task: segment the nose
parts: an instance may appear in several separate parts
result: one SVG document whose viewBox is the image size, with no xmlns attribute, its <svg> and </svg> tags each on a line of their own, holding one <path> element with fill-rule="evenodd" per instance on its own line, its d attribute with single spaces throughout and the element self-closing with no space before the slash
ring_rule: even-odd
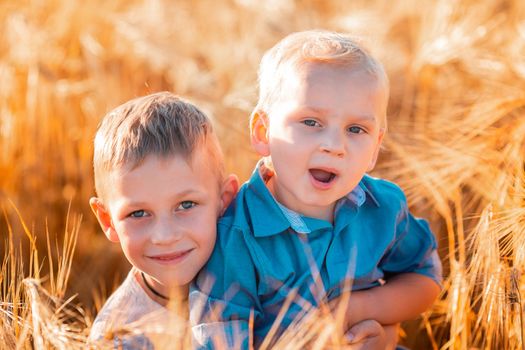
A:
<svg viewBox="0 0 525 350">
<path fill-rule="evenodd" d="M 158 219 L 156 224 L 154 225 L 153 230 L 151 234 L 150 239 L 153 244 L 160 245 L 167 245 L 177 241 L 181 239 L 183 235 L 181 228 L 171 219 Z"/>
<path fill-rule="evenodd" d="M 345 148 L 344 137 L 339 130 L 332 130 L 327 132 L 326 132 L 320 145 L 320 149 L 323 153 L 327 153 L 335 156 L 340 157 L 344 156 L 345 152 Z"/>
</svg>

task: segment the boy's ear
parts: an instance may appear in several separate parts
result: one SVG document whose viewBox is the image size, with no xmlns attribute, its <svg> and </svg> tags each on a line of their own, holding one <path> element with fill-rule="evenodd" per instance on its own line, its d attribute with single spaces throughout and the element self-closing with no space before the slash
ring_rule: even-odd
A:
<svg viewBox="0 0 525 350">
<path fill-rule="evenodd" d="M 252 145 L 259 155 L 264 156 L 270 156 L 268 137 L 269 125 L 269 121 L 268 117 L 266 113 L 260 110 L 255 110 L 252 114 L 250 120 L 250 137 Z"/>
<path fill-rule="evenodd" d="M 93 212 L 97 218 L 100 225 L 103 231 L 108 239 L 113 242 L 119 242 L 118 234 L 114 228 L 113 225 L 110 214 L 100 199 L 96 197 L 92 197 L 89 201 L 90 206 Z"/>
<path fill-rule="evenodd" d="M 221 190 L 221 200 L 220 215 L 223 215 L 226 209 L 229 205 L 237 193 L 239 188 L 239 181 L 236 175 L 230 173 L 227 177 L 223 183 Z"/>
<path fill-rule="evenodd" d="M 382 143 L 385 133 L 385 128 L 381 128 L 379 132 L 375 151 L 368 167 L 367 172 L 373 170 L 377 161 L 378 156 Z"/>
</svg>

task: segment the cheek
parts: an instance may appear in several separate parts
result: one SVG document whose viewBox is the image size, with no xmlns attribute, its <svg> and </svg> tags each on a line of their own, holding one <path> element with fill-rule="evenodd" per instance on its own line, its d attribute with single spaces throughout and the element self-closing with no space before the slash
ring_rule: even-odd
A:
<svg viewBox="0 0 525 350">
<path fill-rule="evenodd" d="M 125 223 L 121 223 L 115 225 L 119 237 L 120 243 L 123 249 L 130 252 L 134 252 L 140 249 L 145 243 L 144 241 L 147 237 L 146 231 L 147 233 L 148 228 L 144 225 Z"/>
<path fill-rule="evenodd" d="M 297 158 L 301 154 L 297 151 L 304 149 L 303 141 L 299 139 L 291 137 L 289 138 L 282 137 L 282 138 L 275 137 L 271 139 L 270 147 L 270 151 L 272 159 L 277 159 L 282 158 L 286 161 Z"/>
<path fill-rule="evenodd" d="M 209 229 L 205 231 L 201 231 L 199 235 L 194 237 L 194 240 L 197 245 L 199 249 L 200 255 L 204 262 L 208 260 L 214 248 L 216 240 L 216 232 L 214 226 L 213 230 Z"/>
<path fill-rule="evenodd" d="M 122 251 L 127 259 L 131 264 L 141 266 L 141 260 L 143 257 L 145 246 L 145 244 L 141 242 L 137 242 L 136 240 L 127 238 L 123 240 L 121 239 L 120 243 L 121 245 Z"/>
<path fill-rule="evenodd" d="M 128 241 L 133 242 L 141 239 L 141 238 L 147 230 L 146 225 L 136 222 L 126 221 L 115 225 L 117 232 L 119 232 L 119 238 L 124 241 Z"/>
<path fill-rule="evenodd" d="M 278 119 L 277 121 L 270 123 L 270 127 L 268 132 L 269 134 L 270 140 L 292 140 L 294 137 L 294 129 L 292 125 L 286 123 L 279 120 Z"/>
<path fill-rule="evenodd" d="M 200 233 L 198 238 L 200 243 L 213 246 L 216 238 L 216 233 L 217 217 L 214 212 L 207 220 L 202 220 L 199 229 Z"/>
<path fill-rule="evenodd" d="M 369 141 L 366 147 L 367 150 L 366 155 L 370 158 L 372 158 L 375 154 L 378 149 L 379 149 L 380 145 L 379 136 L 374 136 L 376 137 L 370 140 Z"/>
<path fill-rule="evenodd" d="M 134 253 L 138 251 L 142 244 L 138 239 L 138 238 L 127 236 L 129 235 L 122 235 L 120 238 L 121 245 L 123 249 L 124 250 L 130 253 Z"/>
<path fill-rule="evenodd" d="M 216 238 L 216 229 L 218 214 L 218 209 L 214 207 L 210 207 L 205 210 L 201 211 L 201 213 L 192 218 L 188 223 L 189 227 L 192 227 L 187 231 L 191 232 L 191 238 L 203 251 L 207 251 L 211 252 L 214 246 Z"/>
</svg>

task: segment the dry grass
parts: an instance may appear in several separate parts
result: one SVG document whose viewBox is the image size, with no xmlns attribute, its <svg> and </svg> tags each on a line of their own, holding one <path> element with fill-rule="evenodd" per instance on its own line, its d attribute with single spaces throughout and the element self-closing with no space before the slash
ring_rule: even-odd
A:
<svg viewBox="0 0 525 350">
<path fill-rule="evenodd" d="M 81 349 L 85 347 L 85 341 L 88 330 L 89 318 L 86 318 L 82 309 L 72 303 L 74 296 L 65 300 L 67 282 L 70 276 L 70 269 L 80 226 L 81 219 L 78 215 L 70 222 L 66 220 L 61 247 L 56 241 L 52 245 L 48 231 L 46 231 L 47 245 L 48 249 L 47 254 L 49 276 L 41 276 L 42 264 L 36 244 L 37 238 L 33 232 L 28 229 L 16 208 L 12 207 L 13 211 L 19 216 L 19 222 L 23 228 L 23 232 L 30 244 L 28 270 L 24 265 L 25 260 L 20 253 L 22 250 L 21 246 L 15 246 L 12 228 L 8 225 L 6 242 L 7 247 L 1 267 L 0 280 L 1 285 L 0 340 L 6 349 L 24 349 L 28 348 L 45 349 Z M 55 249 L 58 258 L 56 262 L 52 258 L 51 249 Z M 42 280 L 46 280 L 47 290 L 41 287 Z"/>
<path fill-rule="evenodd" d="M 248 145 L 247 119 L 256 97 L 256 68 L 263 51 L 289 32 L 315 27 L 354 31 L 367 37 L 373 50 L 386 65 L 392 84 L 389 132 L 376 174 L 395 181 L 404 188 L 414 211 L 428 218 L 438 236 L 447 279 L 441 300 L 416 326 L 407 324 L 405 343 L 417 348 L 486 349 L 523 349 L 522 297 L 525 286 L 525 3 L 521 0 L 403 1 L 290 0 L 258 2 L 252 0 L 148 1 L 50 1 L 0 1 L 0 204 L 3 209 L 0 225 L 4 254 L 1 273 L 0 343 L 7 348 L 79 348 L 92 314 L 129 267 L 100 233 L 86 203 L 93 192 L 91 165 L 91 141 L 98 122 L 107 110 L 129 98 L 160 90 L 170 90 L 193 100 L 214 117 L 227 157 L 227 168 L 246 180 L 256 160 Z M 289 332 L 286 345 L 299 348 L 302 340 L 331 330 L 327 319 Z M 71 213 L 83 213 L 83 223 L 68 211 L 71 202 Z"/>
</svg>

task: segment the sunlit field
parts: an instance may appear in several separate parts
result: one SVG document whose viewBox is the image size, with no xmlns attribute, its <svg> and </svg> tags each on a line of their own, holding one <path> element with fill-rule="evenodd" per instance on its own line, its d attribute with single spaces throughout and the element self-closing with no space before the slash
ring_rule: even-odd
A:
<svg viewBox="0 0 525 350">
<path fill-rule="evenodd" d="M 106 240 L 89 208 L 88 200 L 94 193 L 92 173 L 92 140 L 99 121 L 106 112 L 130 98 L 166 89 L 200 105 L 214 120 L 226 158 L 227 169 L 246 181 L 258 159 L 248 142 L 248 119 L 257 97 L 256 73 L 259 60 L 266 49 L 292 31 L 316 28 L 350 32 L 364 37 L 372 52 L 384 63 L 391 81 L 388 134 L 374 175 L 395 181 L 405 190 L 412 212 L 428 219 L 437 237 L 445 275 L 444 290 L 434 308 L 417 320 L 403 324 L 400 341 L 413 349 L 524 349 L 525 236 L 525 0 L 421 0 L 385 1 L 353 0 L 282 0 L 72 1 L 67 0 L 23 1 L 0 1 L 0 235 L 0 349 L 82 349 L 96 312 L 130 269 L 118 246 Z M 283 349 L 324 348 L 330 343 L 335 318 L 321 311 L 303 323 L 291 328 L 274 347 Z M 172 348 L 174 336 L 180 347 L 188 347 L 184 325 L 172 321 L 168 330 L 155 333 L 158 348 Z"/>
</svg>

